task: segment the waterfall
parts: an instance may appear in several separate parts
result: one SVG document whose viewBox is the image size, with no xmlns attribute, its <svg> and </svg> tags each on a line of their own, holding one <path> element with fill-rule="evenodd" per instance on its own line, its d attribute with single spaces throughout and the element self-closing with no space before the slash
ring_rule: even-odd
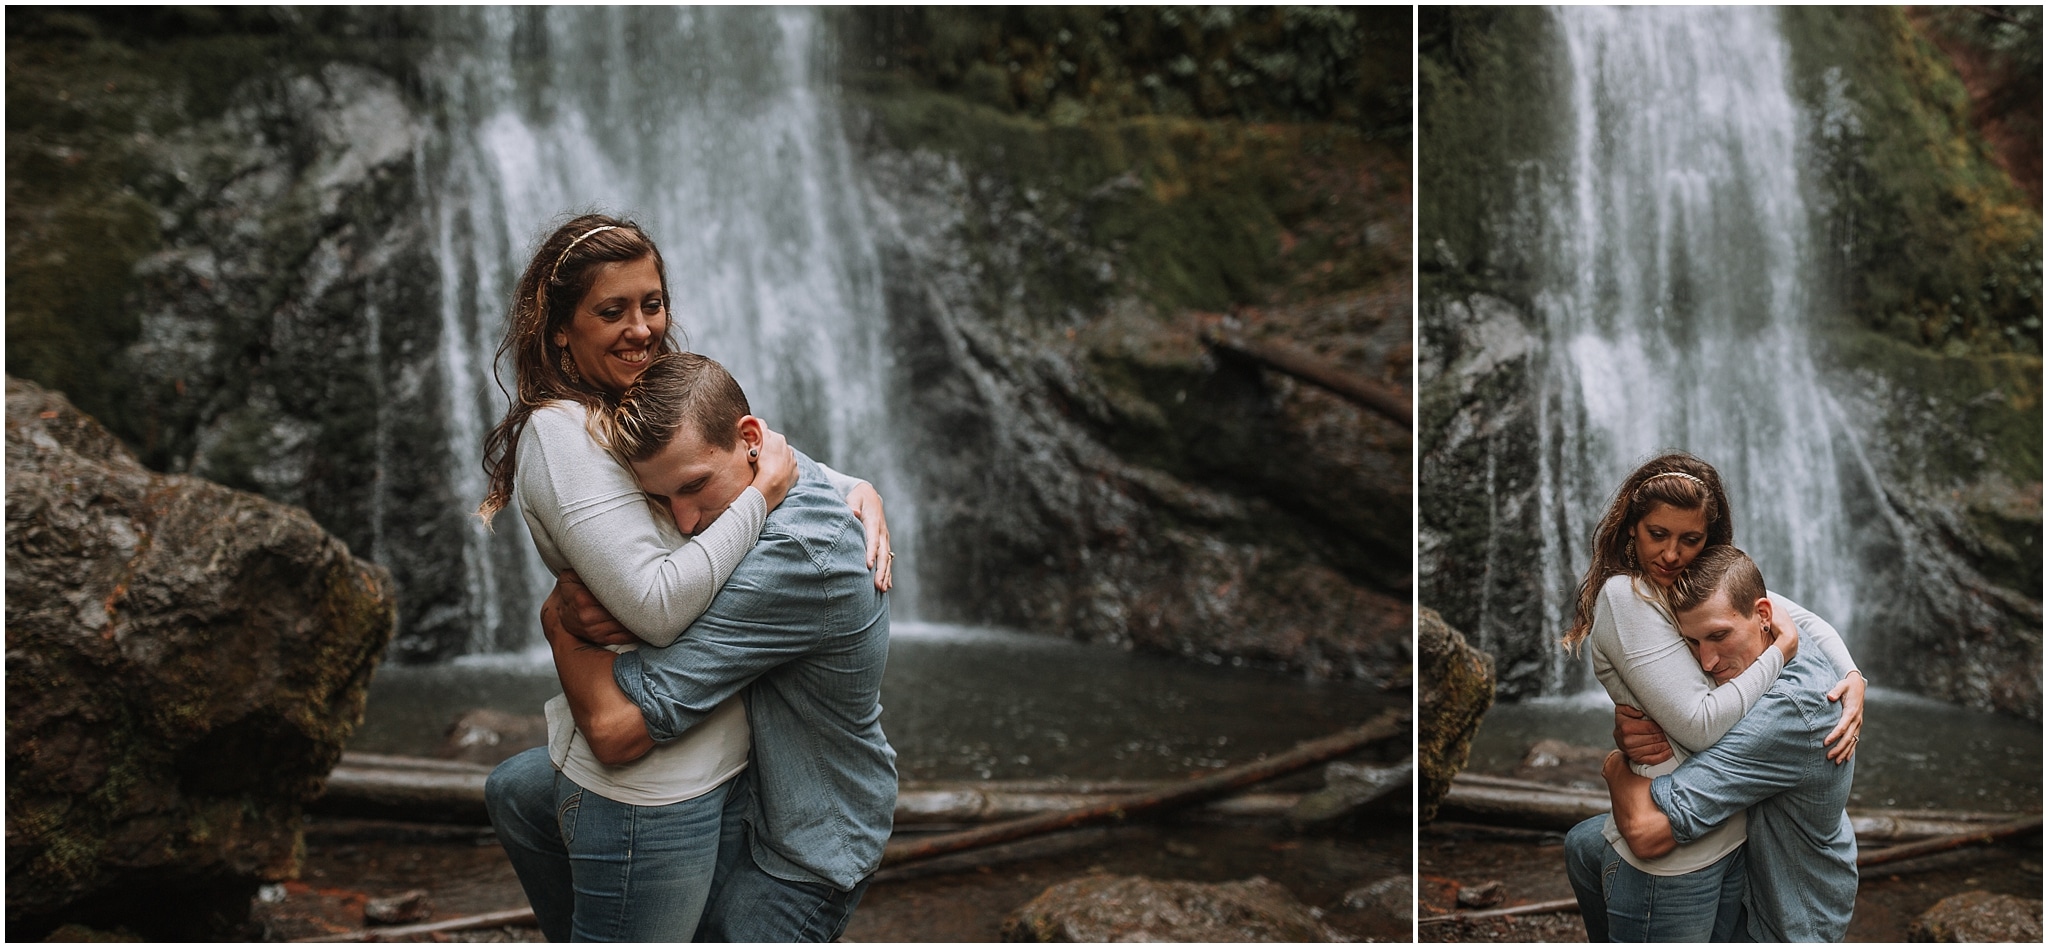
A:
<svg viewBox="0 0 2048 948">
<path fill-rule="evenodd" d="M 1758 8 L 1571 8 L 1556 11 L 1569 77 L 1569 155 L 1541 196 L 1544 268 L 1535 302 L 1549 339 L 1539 381 L 1545 616 L 1568 623 L 1594 526 L 1621 480 L 1636 464 L 1665 449 L 1689 450 L 1721 470 L 1733 507 L 1737 544 L 1755 556 L 1770 585 L 1831 621 L 1854 645 L 1856 564 L 1844 498 L 1837 415 L 1816 371 L 1806 329 L 1816 280 L 1798 169 L 1805 117 L 1788 90 L 1788 52 L 1773 10 Z M 1579 665 L 1552 649 L 1549 692 L 1570 691 Z"/>
<path fill-rule="evenodd" d="M 506 407 L 492 364 L 512 290 L 531 248 L 568 215 L 593 209 L 632 218 L 646 228 L 664 251 L 679 341 L 726 364 L 745 389 L 755 411 L 812 457 L 873 482 L 885 497 L 900 564 L 913 561 L 917 510 L 889 436 L 893 421 L 884 409 L 890 375 L 879 267 L 833 91 L 830 38 L 815 10 L 775 8 L 445 8 L 436 12 L 437 48 L 426 79 L 442 125 L 417 157 L 443 290 L 439 302 L 452 471 L 465 504 L 482 499 L 481 444 Z M 517 651 L 540 642 L 531 617 L 549 582 L 518 517 L 507 511 L 491 534 L 475 523 L 461 565 L 471 600 L 472 652 Z M 911 568 L 899 571 L 896 612 L 909 613 Z"/>
</svg>

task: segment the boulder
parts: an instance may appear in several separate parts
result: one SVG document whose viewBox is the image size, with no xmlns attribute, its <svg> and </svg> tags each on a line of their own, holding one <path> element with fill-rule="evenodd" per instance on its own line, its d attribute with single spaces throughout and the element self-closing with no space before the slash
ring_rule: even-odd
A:
<svg viewBox="0 0 2048 948">
<path fill-rule="evenodd" d="M 1343 910 L 1355 912 L 1373 912 L 1384 915 L 1396 922 L 1406 924 L 1413 922 L 1415 902 L 1413 880 L 1404 874 L 1387 877 L 1349 891 L 1342 898 L 1340 905 Z"/>
<path fill-rule="evenodd" d="M 1491 656 L 1468 645 L 1460 632 L 1447 624 L 1433 609 L 1424 608 L 1419 611 L 1417 647 L 1418 713 L 1417 765 L 1420 775 L 1418 818 L 1425 823 L 1434 818 L 1438 804 L 1449 791 L 1452 780 L 1467 762 L 1471 738 L 1494 699 L 1494 663 Z"/>
<path fill-rule="evenodd" d="M 1347 817 L 1390 797 L 1398 797 L 1393 802 L 1405 805 L 1406 790 L 1413 782 L 1413 762 L 1405 761 L 1391 766 L 1378 766 L 1340 761 L 1325 766 L 1324 772 L 1325 788 L 1304 795 L 1289 812 L 1288 818 L 1298 831 L 1319 831 L 1338 825 Z"/>
<path fill-rule="evenodd" d="M 2039 943 L 2043 935 L 2043 900 L 1980 891 L 1969 891 L 1945 898 L 1923 913 L 1913 924 L 1908 939 L 1915 942 L 2004 942 Z"/>
<path fill-rule="evenodd" d="M 67 921 L 126 928 L 156 940 L 233 935 L 260 884 L 292 878 L 297 868 L 302 807 L 318 794 L 361 716 L 371 675 L 394 631 L 388 575 L 321 530 L 305 512 L 191 477 L 158 475 L 144 468 L 111 434 L 56 393 L 9 378 L 6 397 L 6 834 L 9 937 L 34 938 Z"/>
<path fill-rule="evenodd" d="M 1156 880 L 1145 877 L 1094 875 L 1052 886 L 1007 918 L 1001 929 L 1005 942 L 1326 942 L 1348 940 L 1321 922 L 1319 916 L 1280 885 L 1262 877 L 1217 884 Z"/>
</svg>

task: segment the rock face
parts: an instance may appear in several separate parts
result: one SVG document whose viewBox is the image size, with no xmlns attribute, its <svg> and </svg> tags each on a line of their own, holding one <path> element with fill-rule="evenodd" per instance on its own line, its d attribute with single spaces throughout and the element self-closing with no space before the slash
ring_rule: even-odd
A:
<svg viewBox="0 0 2048 948">
<path fill-rule="evenodd" d="M 1242 881 L 1216 884 L 1151 880 L 1144 877 L 1090 876 L 1051 887 L 1006 919 L 1001 933 L 1006 942 L 1322 942 L 1345 940 L 1278 884 L 1259 876 Z"/>
<path fill-rule="evenodd" d="M 1909 933 L 1909 941 L 1942 943 L 1987 942 L 2036 943 L 2042 940 L 2043 900 L 1979 891 L 1969 891 L 1945 898 L 1923 913 L 1914 923 Z"/>
<path fill-rule="evenodd" d="M 1494 699 L 1494 658 L 1467 645 L 1462 634 L 1445 623 L 1433 609 L 1423 608 L 1418 617 L 1417 660 L 1418 697 L 1417 762 L 1421 783 L 1419 790 L 1419 821 L 1432 821 L 1438 806 L 1468 759 L 1471 739 Z"/>
<path fill-rule="evenodd" d="M 1337 133 L 1293 129 L 1265 137 L 1229 126 L 1135 122 L 1090 136 L 1016 121 L 944 96 L 859 99 L 866 116 L 855 144 L 865 158 L 900 370 L 910 392 L 902 414 L 919 419 L 914 449 L 926 484 L 922 536 L 927 617 L 987 621 L 1210 661 L 1247 662 L 1332 677 L 1406 684 L 1409 434 L 1401 427 L 1324 392 L 1206 350 L 1199 333 L 1223 318 L 1196 307 L 1230 305 L 1222 288 L 1162 289 L 1144 269 L 1165 265 L 1105 241 L 1105 233 L 1182 226 L 1174 235 L 1133 234 L 1131 240 L 1186 242 L 1147 250 L 1203 274 L 1224 263 L 1175 255 L 1274 256 L 1276 246 L 1216 227 L 1202 203 L 1226 198 L 1206 193 L 1160 200 L 1182 184 L 1146 184 L 1144 172 L 1172 159 L 1255 180 L 1286 166 L 1312 165 L 1307 142 L 1321 134 L 1362 164 L 1367 153 Z M 1347 248 L 1368 286 L 1235 312 L 1248 333 L 1305 342 L 1361 376 L 1405 387 L 1409 314 L 1402 252 Z M 1353 169 L 1354 180 L 1332 187 L 1373 221 L 1404 212 L 1379 179 Z"/>
<path fill-rule="evenodd" d="M 10 47 L 26 57 L 7 87 L 23 123 L 9 143 L 9 180 L 23 204 L 9 219 L 9 272 L 19 303 L 8 308 L 8 372 L 68 393 L 132 447 L 150 469 L 194 475 L 302 508 L 359 554 L 389 567 L 401 601 L 401 658 L 459 654 L 475 624 L 465 607 L 461 538 L 474 503 L 451 484 L 438 305 L 441 286 L 424 227 L 414 165 L 425 122 L 400 62 L 415 38 L 404 15 L 248 12 L 162 11 L 23 20 L 31 42 L 10 34 Z"/>
<path fill-rule="evenodd" d="M 190 477 L 157 475 L 146 470 L 107 431 L 55 393 L 9 378 L 6 397 L 6 553 L 8 934 L 33 939 L 65 919 L 130 928 L 154 938 L 217 938 L 232 935 L 258 885 L 295 874 L 302 807 L 317 794 L 360 718 L 370 677 L 393 631 L 393 607 L 387 573 L 354 557 L 304 512 Z"/>
</svg>

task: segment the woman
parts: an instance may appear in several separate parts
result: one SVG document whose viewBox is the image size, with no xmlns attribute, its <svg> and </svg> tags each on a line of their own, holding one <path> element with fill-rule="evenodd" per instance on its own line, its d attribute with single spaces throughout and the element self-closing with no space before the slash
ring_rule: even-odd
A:
<svg viewBox="0 0 2048 948">
<path fill-rule="evenodd" d="M 797 480 L 794 451 L 771 432 L 755 460 L 754 480 L 725 514 L 688 539 L 652 507 L 627 468 L 596 439 L 592 416 L 610 411 L 657 353 L 673 351 L 665 264 L 653 241 L 635 223 L 587 214 L 557 228 L 537 249 L 520 280 L 498 358 L 512 360 L 517 387 L 506 415 L 485 440 L 489 493 L 478 511 L 487 521 L 516 494 L 542 560 L 563 578 L 544 609 L 572 610 L 582 585 L 618 620 L 611 635 L 586 632 L 601 643 L 629 649 L 634 638 L 662 647 L 674 641 L 703 611 L 758 537 L 764 518 Z M 695 932 L 715 864 L 724 796 L 730 779 L 747 765 L 749 738 L 744 708 L 732 699 L 686 736 L 619 767 L 603 764 L 578 732 L 560 696 L 546 705 L 550 744 L 511 758 L 494 771 L 486 788 L 491 816 L 545 934 L 552 940 L 688 941 Z M 865 526 L 877 589 L 890 588 L 893 560 L 879 497 L 867 483 L 827 472 Z"/>
<path fill-rule="evenodd" d="M 1828 757 L 1838 763 L 1850 758 L 1860 737 L 1865 681 L 1836 632 L 1824 620 L 1773 593 L 1775 612 L 1792 620 L 1777 626 L 1777 641 L 1742 675 L 1716 688 L 1685 645 L 1665 604 L 1665 594 L 1704 547 L 1733 543 L 1732 519 L 1718 472 L 1704 461 L 1679 452 L 1643 463 L 1625 479 L 1595 531 L 1593 561 L 1580 584 L 1576 617 L 1562 643 L 1570 650 L 1588 644 L 1596 675 L 1617 705 L 1618 731 L 1644 712 L 1677 747 L 1670 753 L 1633 755 L 1635 772 L 1652 777 L 1674 770 L 1684 754 L 1695 753 L 1718 741 L 1762 696 L 1802 644 L 1821 650 L 1845 678 L 1828 695 L 1843 705 L 1841 721 L 1826 740 Z M 1654 860 L 1636 858 L 1608 821 L 1600 830 L 1619 855 L 1645 876 L 1644 886 L 1672 888 L 1646 900 L 1673 907 L 1689 898 L 1739 898 L 1740 885 L 1714 886 L 1715 877 L 1738 881 L 1747 820 L 1739 816 L 1708 835 Z M 1610 934 L 1615 941 L 1702 940 L 1728 932 L 1660 926 L 1657 919 L 1587 919 L 1589 936 Z M 1711 918 L 1713 913 L 1690 912 L 1690 919 Z M 1672 910 L 1667 922 L 1689 914 Z"/>
</svg>

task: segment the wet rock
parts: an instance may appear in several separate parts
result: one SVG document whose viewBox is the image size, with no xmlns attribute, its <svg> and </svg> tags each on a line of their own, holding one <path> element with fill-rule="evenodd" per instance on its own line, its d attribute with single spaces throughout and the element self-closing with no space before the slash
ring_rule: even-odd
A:
<svg viewBox="0 0 2048 948">
<path fill-rule="evenodd" d="M 1082 139 L 1043 140 L 949 99 L 867 100 L 855 146 L 882 205 L 876 232 L 903 387 L 916 395 L 903 406 L 928 497 L 963 500 L 921 507 L 922 588 L 945 591 L 920 603 L 928 617 L 986 621 L 1215 663 L 1250 664 L 1401 686 L 1408 682 L 1409 436 L 1403 428 L 1328 393 L 1207 350 L 1199 335 L 1230 296 L 1219 288 L 1200 309 L 1147 281 L 1163 260 L 1198 254 L 1203 262 L 1172 268 L 1205 281 L 1260 251 L 1227 246 L 1243 229 L 1173 226 L 1155 252 L 1135 253 L 1103 240 L 1091 221 L 1102 213 L 1155 226 L 1158 190 L 1097 189 L 1152 161 L 1127 149 L 1096 156 Z M 1346 286 L 1304 303 L 1236 312 L 1248 333 L 1298 340 L 1365 378 L 1406 386 L 1410 317 L 1405 264 L 1373 257 Z M 1309 161 L 1286 135 L 1243 145 L 1261 156 L 1242 172 L 1254 176 Z M 1047 164 L 1073 160 L 1108 170 L 1087 180 L 1043 180 Z M 1176 142 L 1207 154 L 1237 131 L 1218 128 Z M 935 126 L 971 130 L 972 148 L 925 140 Z M 1347 189 L 1371 181 L 1363 154 L 1350 158 Z M 1185 208 L 1216 198 L 1206 191 L 1175 202 Z M 1060 159 L 1023 157 L 1073 151 Z"/>
<path fill-rule="evenodd" d="M 1500 904 L 1506 898 L 1506 885 L 1504 881 L 1495 880 L 1472 886 L 1460 886 L 1456 896 L 1456 904 L 1461 909 L 1474 909 L 1485 908 Z"/>
<path fill-rule="evenodd" d="M 1103 875 L 1084 877 L 1051 887 L 1006 919 L 1002 929 L 1003 940 L 1015 942 L 1325 942 L 1346 940 L 1278 884 L 1259 876 L 1237 882 L 1210 884 Z"/>
<path fill-rule="evenodd" d="M 1926 911 L 1914 922 L 1908 940 L 1916 942 L 2004 942 L 2039 943 L 2043 936 L 2043 900 L 1980 891 L 1969 891 L 1945 898 Z"/>
<path fill-rule="evenodd" d="M 437 753 L 440 758 L 494 766 L 523 750 L 546 744 L 547 736 L 545 717 L 540 715 L 520 715 L 487 708 L 466 711 L 452 724 Z"/>
<path fill-rule="evenodd" d="M 1463 769 L 1468 757 L 1471 739 L 1494 698 L 1494 657 L 1468 646 L 1460 633 L 1446 623 L 1433 609 L 1423 608 L 1419 615 L 1417 639 L 1418 714 L 1417 766 L 1421 777 L 1419 820 L 1430 821 L 1457 773 Z"/>
<path fill-rule="evenodd" d="M 302 511 L 194 478 L 148 472 L 107 431 L 58 394 L 9 378 L 6 401 L 7 853 L 8 933 L 33 937 L 71 919 L 132 928 L 154 939 L 227 937 L 242 920 L 259 885 L 293 875 L 303 806 L 318 795 L 362 713 L 369 678 L 392 634 L 394 610 L 387 573 L 355 558 Z"/>
<path fill-rule="evenodd" d="M 1548 737 L 1532 744 L 1513 772 L 1516 778 L 1564 786 L 1577 786 L 1605 791 L 1605 783 L 1600 770 L 1610 749 L 1576 745 Z"/>
<path fill-rule="evenodd" d="M 1540 341 L 1529 315 L 1506 301 L 1483 293 L 1437 301 L 1425 314 L 1420 338 L 1418 416 L 1420 482 L 1428 486 L 1430 502 L 1422 506 L 1417 538 L 1419 601 L 1467 634 L 1472 645 L 1495 656 L 1500 697 L 1510 699 L 1541 694 L 1557 656 L 1547 637 L 1530 635 L 1530 626 L 1551 621 L 1540 615 L 1544 582 L 1536 544 L 1503 542 L 1506 537 L 1540 537 L 1536 413 L 1532 395 Z"/>
<path fill-rule="evenodd" d="M 1406 876 L 1391 876 L 1348 891 L 1341 899 L 1340 906 L 1344 911 L 1377 913 L 1402 923 L 1413 922 L 1415 901 L 1412 880 Z"/>
<path fill-rule="evenodd" d="M 1305 795 L 1289 812 L 1289 819 L 1298 829 L 1309 830 L 1330 825 L 1413 784 L 1413 762 L 1383 767 L 1339 761 L 1326 766 L 1324 772 L 1325 788 Z"/>
<path fill-rule="evenodd" d="M 426 921 L 433 915 L 434 906 L 429 892 L 424 889 L 416 889 L 394 895 L 370 899 L 365 904 L 363 912 L 366 923 L 391 925 Z"/>
</svg>

